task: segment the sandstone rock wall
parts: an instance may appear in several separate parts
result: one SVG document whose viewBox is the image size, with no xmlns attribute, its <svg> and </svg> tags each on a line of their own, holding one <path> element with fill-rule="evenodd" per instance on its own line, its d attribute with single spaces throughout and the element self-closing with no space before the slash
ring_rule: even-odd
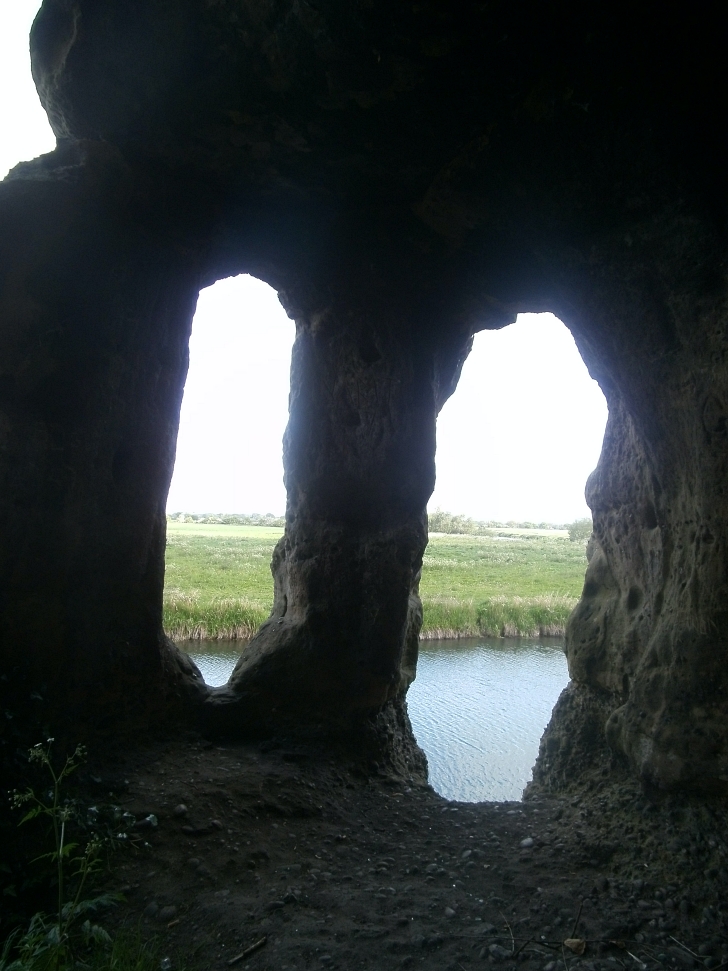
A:
<svg viewBox="0 0 728 971">
<path fill-rule="evenodd" d="M 434 417 L 454 386 L 474 331 L 505 326 L 520 311 L 552 310 L 570 327 L 611 408 L 604 453 L 587 489 L 596 527 L 584 593 L 568 631 L 571 682 L 545 737 L 536 778 L 555 786 L 611 751 L 650 785 L 724 790 L 726 782 L 726 464 L 725 207 L 719 123 L 727 89 L 719 24 L 697 8 L 638 20 L 613 6 L 438 4 L 246 2 L 45 0 L 31 36 L 34 78 L 60 142 L 55 154 L 17 169 L 0 188 L 1 262 L 2 551 L 0 561 L 6 704 L 36 723 L 63 715 L 74 724 L 139 724 L 147 717 L 203 716 L 213 728 L 245 732 L 289 725 L 358 725 L 415 764 L 403 700 L 415 667 L 419 568 L 426 539 L 424 509 L 434 481 Z M 275 286 L 298 328 L 286 449 L 287 528 L 274 560 L 275 608 L 224 690 L 209 692 L 161 634 L 164 517 L 195 293 L 216 278 L 249 271 Z"/>
</svg>

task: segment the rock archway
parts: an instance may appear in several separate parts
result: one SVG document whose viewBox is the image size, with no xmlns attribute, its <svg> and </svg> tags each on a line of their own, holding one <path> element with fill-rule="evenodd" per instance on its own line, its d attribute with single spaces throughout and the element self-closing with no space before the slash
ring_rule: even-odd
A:
<svg viewBox="0 0 728 971">
<path fill-rule="evenodd" d="M 196 3 L 45 0 L 32 34 L 33 75 L 59 140 L 56 152 L 16 168 L 0 189 L 1 338 L 3 703 L 16 725 L 64 721 L 78 731 L 204 717 L 212 728 L 244 732 L 294 723 L 371 730 L 389 751 L 415 761 L 402 704 L 416 656 L 418 570 L 426 539 L 424 510 L 433 484 L 435 414 L 454 387 L 473 332 L 511 322 L 519 311 L 551 310 L 568 325 L 611 406 L 604 453 L 587 491 L 596 522 L 589 572 L 567 637 L 572 680 L 544 740 L 538 779 L 553 786 L 609 751 L 622 757 L 650 785 L 724 791 L 728 780 L 725 468 L 728 456 L 723 199 L 712 107 L 725 95 L 718 27 L 689 14 L 626 30 L 617 10 L 573 12 L 567 5 L 392 4 Z M 161 631 L 164 510 L 172 463 L 191 319 L 199 287 L 239 272 L 250 272 L 276 287 L 298 330 L 287 443 L 288 526 L 275 558 L 276 601 L 273 613 L 226 690 L 209 693 Z"/>
</svg>

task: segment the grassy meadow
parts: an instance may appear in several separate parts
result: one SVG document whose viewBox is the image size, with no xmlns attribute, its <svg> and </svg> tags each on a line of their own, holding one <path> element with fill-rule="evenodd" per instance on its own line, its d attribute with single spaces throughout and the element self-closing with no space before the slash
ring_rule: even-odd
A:
<svg viewBox="0 0 728 971">
<path fill-rule="evenodd" d="M 487 535 L 432 534 L 425 555 L 420 591 L 424 608 L 423 638 L 484 635 L 529 636 L 561 634 L 581 591 L 586 564 L 585 543 L 569 541 L 566 530 L 498 529 Z M 249 638 L 268 615 L 272 602 L 271 554 L 283 530 L 275 527 L 168 522 L 164 622 L 167 633 L 175 640 Z"/>
</svg>

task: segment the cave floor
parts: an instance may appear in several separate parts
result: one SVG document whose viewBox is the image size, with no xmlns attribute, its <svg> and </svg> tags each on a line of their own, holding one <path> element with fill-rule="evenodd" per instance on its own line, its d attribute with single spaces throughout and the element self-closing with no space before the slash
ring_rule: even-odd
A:
<svg viewBox="0 0 728 971">
<path fill-rule="evenodd" d="M 88 767 L 97 802 L 114 802 L 137 819 L 130 846 L 113 855 L 108 887 L 126 898 L 107 920 L 158 938 L 173 968 L 313 969 L 412 968 L 464 971 L 493 964 L 551 971 L 704 967 L 718 969 L 728 960 L 728 852 L 726 804 L 649 803 L 633 782 L 592 779 L 565 795 L 533 794 L 525 803 L 449 803 L 428 787 L 367 778 L 329 752 L 303 745 L 215 745 L 190 735 L 149 745 Z"/>
</svg>

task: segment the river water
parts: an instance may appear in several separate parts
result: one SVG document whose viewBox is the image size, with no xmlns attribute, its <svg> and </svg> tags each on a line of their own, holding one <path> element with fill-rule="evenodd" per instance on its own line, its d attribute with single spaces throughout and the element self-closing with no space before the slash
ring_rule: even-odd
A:
<svg viewBox="0 0 728 971">
<path fill-rule="evenodd" d="M 455 640 L 422 641 L 417 676 L 408 693 L 409 713 L 418 742 L 428 756 L 431 786 L 446 798 L 461 801 L 518 800 L 531 775 L 540 740 L 558 696 L 569 680 L 562 638 L 536 640 L 521 638 L 476 638 Z M 197 642 L 180 643 L 197 663 L 208 685 L 224 685 L 239 655 L 241 642 Z"/>
</svg>

